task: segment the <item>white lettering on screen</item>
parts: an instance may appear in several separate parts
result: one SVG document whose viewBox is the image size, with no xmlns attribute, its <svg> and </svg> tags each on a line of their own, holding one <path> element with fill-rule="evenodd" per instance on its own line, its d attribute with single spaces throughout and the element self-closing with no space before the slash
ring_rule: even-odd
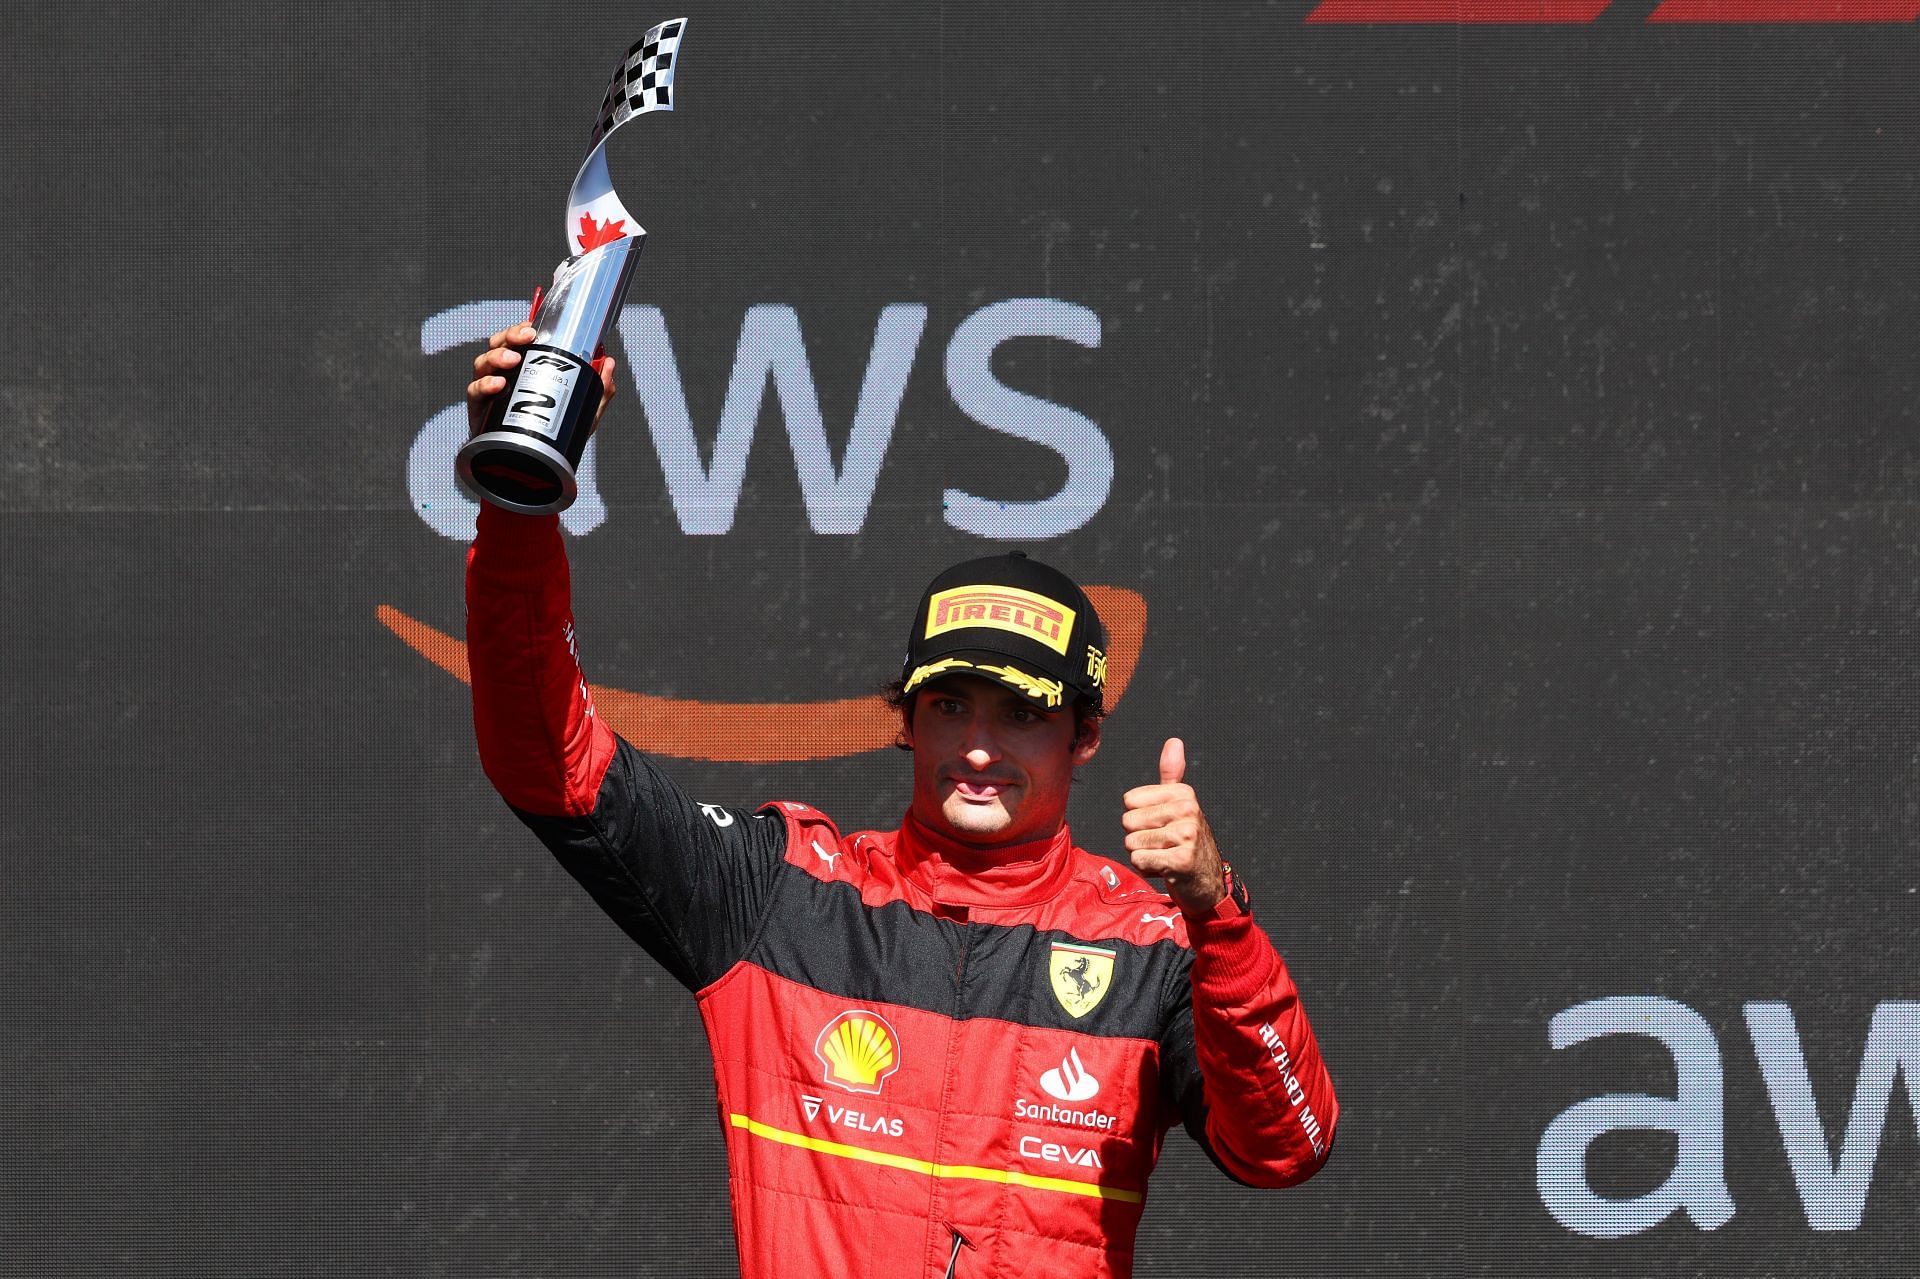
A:
<svg viewBox="0 0 1920 1279">
<path fill-rule="evenodd" d="M 1681 1002 L 1652 996 L 1616 996 L 1583 1003 L 1558 1013 L 1549 1025 L 1549 1042 L 1556 1051 L 1602 1036 L 1629 1034 L 1657 1039 L 1672 1056 L 1677 1084 L 1675 1097 L 1618 1092 L 1585 1099 L 1553 1118 L 1541 1137 L 1536 1157 L 1536 1184 L 1543 1203 L 1554 1219 L 1571 1231 L 1599 1238 L 1620 1238 L 1652 1228 L 1679 1210 L 1703 1230 L 1717 1229 L 1736 1213 L 1724 1170 L 1724 1086 L 1720 1044 L 1703 1017 Z M 1815 1231 L 1854 1230 L 1860 1226 L 1894 1090 L 1904 1071 L 1912 1113 L 1912 1080 L 1920 1069 L 1920 1002 L 1886 1001 L 1873 1012 L 1837 1156 L 1831 1152 L 1814 1098 L 1802 1044 L 1790 1008 L 1779 1001 L 1745 1004 L 1745 1020 L 1807 1223 Z M 1672 1131 L 1679 1140 L 1674 1167 L 1663 1185 L 1644 1195 L 1620 1199 L 1599 1196 L 1587 1181 L 1587 1150 L 1600 1136 L 1613 1131 Z"/>
<path fill-rule="evenodd" d="M 735 523 L 748 460 L 769 381 L 773 386 L 811 530 L 824 536 L 860 533 L 869 513 L 928 317 L 924 303 L 892 303 L 883 307 L 875 327 L 858 400 L 838 464 L 834 459 L 799 318 L 793 306 L 769 303 L 752 305 L 745 313 L 711 449 L 704 460 L 664 315 L 654 306 L 628 306 L 618 326 L 623 355 L 680 528 L 688 535 L 725 535 Z M 1084 526 L 1105 504 L 1115 475 L 1112 448 L 1098 424 L 1074 409 L 1008 388 L 992 374 L 992 354 L 1005 342 L 1019 338 L 1062 340 L 1096 350 L 1102 338 L 1099 316 L 1085 307 L 1046 297 L 994 302 L 963 319 L 948 342 L 943 370 L 954 405 L 981 427 L 1049 449 L 1064 462 L 1068 476 L 1059 491 L 1038 501 L 1001 500 L 945 489 L 943 518 L 956 529 L 999 540 L 1041 540 Z M 479 508 L 454 481 L 453 457 L 468 435 L 465 405 L 440 409 L 418 432 L 408 458 L 408 490 L 416 515 L 445 537 L 471 540 Z M 430 355 L 473 342 L 525 319 L 525 302 L 489 299 L 451 308 L 422 323 L 422 354 Z M 577 473 L 579 497 L 560 519 L 578 537 L 602 525 L 608 512 L 597 481 L 599 437 L 589 442 Z"/>
</svg>

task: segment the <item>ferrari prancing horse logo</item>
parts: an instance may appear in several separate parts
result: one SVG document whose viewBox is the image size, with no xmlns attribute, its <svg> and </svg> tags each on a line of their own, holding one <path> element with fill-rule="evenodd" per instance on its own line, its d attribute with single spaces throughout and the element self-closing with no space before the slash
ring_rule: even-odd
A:
<svg viewBox="0 0 1920 1279">
<path fill-rule="evenodd" d="M 1114 951 L 1079 944 L 1054 943 L 1051 948 L 1049 971 L 1053 994 L 1062 1007 L 1076 1020 L 1093 1010 L 1104 998 L 1109 988 L 1115 956 Z"/>
</svg>

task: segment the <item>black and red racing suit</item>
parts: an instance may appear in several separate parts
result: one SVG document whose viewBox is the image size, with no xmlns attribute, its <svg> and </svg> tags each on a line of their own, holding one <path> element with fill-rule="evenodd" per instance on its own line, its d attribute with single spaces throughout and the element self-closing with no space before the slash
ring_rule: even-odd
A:
<svg viewBox="0 0 1920 1279">
<path fill-rule="evenodd" d="M 1286 1187 L 1310 1177 L 1325 1161 L 1338 1117 L 1332 1086 L 1288 971 L 1264 933 L 1230 899 L 1203 917 L 1187 917 L 1127 866 L 1074 847 L 1068 833 L 987 859 L 909 821 L 899 831 L 844 834 L 813 807 L 781 801 L 750 810 L 697 803 L 597 717 L 574 651 L 568 570 L 556 517 L 519 517 L 483 505 L 468 572 L 469 660 L 482 765 L 503 797 L 618 924 L 696 996 L 712 1050 L 742 1279 L 1128 1275 L 1150 1172 L 1167 1129 L 1180 1121 L 1224 1172 L 1245 1184 Z"/>
</svg>

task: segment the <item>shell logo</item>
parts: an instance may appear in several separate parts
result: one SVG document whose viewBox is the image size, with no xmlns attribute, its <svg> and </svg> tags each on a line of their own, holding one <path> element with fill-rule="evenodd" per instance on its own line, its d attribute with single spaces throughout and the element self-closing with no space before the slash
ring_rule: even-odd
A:
<svg viewBox="0 0 1920 1279">
<path fill-rule="evenodd" d="M 822 1066 L 826 1082 L 855 1093 L 879 1094 L 886 1079 L 900 1066 L 898 1040 L 891 1026 L 877 1013 L 864 1010 L 849 1010 L 838 1015 L 822 1030 L 815 1043 L 815 1053 Z"/>
</svg>

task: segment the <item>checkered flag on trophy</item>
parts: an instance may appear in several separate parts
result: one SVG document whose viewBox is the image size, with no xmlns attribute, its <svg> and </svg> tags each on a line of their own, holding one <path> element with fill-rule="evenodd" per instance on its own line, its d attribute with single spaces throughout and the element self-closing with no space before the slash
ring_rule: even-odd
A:
<svg viewBox="0 0 1920 1279">
<path fill-rule="evenodd" d="M 656 110 L 671 110 L 675 56 L 687 21 L 683 18 L 665 21 L 651 29 L 632 47 L 612 77 L 589 143 L 591 148 L 614 129 L 636 115 Z"/>
<path fill-rule="evenodd" d="M 583 253 L 624 236 L 644 236 L 644 232 L 622 204 L 612 186 L 605 159 L 605 144 L 610 133 L 629 120 L 648 111 L 673 110 L 672 87 L 678 50 L 688 21 L 683 17 L 657 24 L 629 49 L 614 73 L 592 132 L 588 154 L 576 176 L 570 196 L 566 224 L 570 253 Z"/>
<path fill-rule="evenodd" d="M 455 471 L 462 489 L 475 499 L 527 515 L 566 511 L 580 494 L 580 471 L 603 398 L 604 365 L 596 369 L 608 333 L 616 327 L 646 232 L 625 208 L 612 184 L 604 153 L 611 133 L 636 115 L 672 108 L 671 91 L 677 53 L 687 22 L 682 18 L 660 23 L 629 49 L 616 70 L 595 125 L 592 140 L 569 193 L 567 218 L 568 256 L 556 267 L 551 284 L 537 293 L 530 318 L 535 332 L 505 390 L 491 398 L 483 426 L 455 454 Z"/>
</svg>

